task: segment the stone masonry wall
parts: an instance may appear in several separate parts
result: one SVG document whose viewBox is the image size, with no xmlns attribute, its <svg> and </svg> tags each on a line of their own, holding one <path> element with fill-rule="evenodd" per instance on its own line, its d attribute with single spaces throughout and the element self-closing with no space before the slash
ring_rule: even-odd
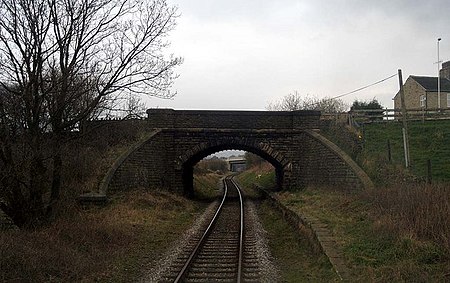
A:
<svg viewBox="0 0 450 283">
<path fill-rule="evenodd" d="M 408 78 L 404 86 L 405 103 L 406 109 L 417 109 L 421 108 L 420 105 L 420 96 L 426 94 L 425 90 L 414 80 L 410 78 Z M 427 100 L 428 107 L 431 107 L 430 101 L 431 97 L 427 97 L 428 101 Z M 401 108 L 401 104 L 400 103 L 399 109 Z"/>
<path fill-rule="evenodd" d="M 192 167 L 200 160 L 208 155 L 218 151 L 230 149 L 245 150 L 259 155 L 272 163 L 276 170 L 279 183 L 283 188 L 299 188 L 312 185 L 345 186 L 352 187 L 370 187 L 371 183 L 367 176 L 350 158 L 332 143 L 312 130 L 319 127 L 320 112 L 314 111 L 271 112 L 265 111 L 178 111 L 171 109 L 148 109 L 148 120 L 124 121 L 112 123 L 107 127 L 103 127 L 108 134 L 114 136 L 114 131 L 122 129 L 142 134 L 148 132 L 147 136 L 139 141 L 118 159 L 101 184 L 100 194 L 104 194 L 108 191 L 121 190 L 138 186 L 160 188 L 187 193 L 191 190 L 192 176 Z M 95 122 L 85 124 L 85 128 L 95 128 Z"/>
<path fill-rule="evenodd" d="M 293 172 L 294 175 L 300 176 L 299 181 L 301 187 L 310 186 L 332 186 L 352 188 L 359 188 L 363 187 L 362 182 L 345 160 L 331 150 L 327 146 L 316 139 L 305 133 L 302 136 L 302 141 L 303 147 L 297 152 L 298 160 L 297 172 Z"/>
<path fill-rule="evenodd" d="M 162 187 L 171 188 L 169 187 L 166 180 L 174 179 L 173 158 L 173 134 L 161 132 L 147 140 L 143 145 L 133 151 L 117 169 L 108 186 L 108 190 L 119 190 L 141 186 L 144 187 Z"/>
<path fill-rule="evenodd" d="M 183 165 L 187 164 L 191 166 L 200 159 L 217 150 L 230 149 L 239 149 L 251 151 L 271 161 L 273 165 L 284 173 L 283 188 L 293 187 L 297 188 L 312 185 L 346 186 L 353 188 L 362 188 L 364 184 L 345 158 L 335 152 L 326 144 L 306 132 L 297 130 L 281 130 L 277 131 L 267 130 L 247 130 L 187 129 L 166 129 L 153 136 L 139 147 L 132 151 L 125 161 L 118 167 L 109 185 L 109 190 L 119 190 L 139 186 L 158 188 L 164 188 L 175 191 L 183 192 Z"/>
<path fill-rule="evenodd" d="M 292 111 L 288 112 L 284 111 L 219 111 L 197 110 L 184 110 L 162 109 L 147 109 L 149 125 L 152 128 L 192 128 L 247 129 L 310 129 L 319 127 L 320 111 Z"/>
</svg>

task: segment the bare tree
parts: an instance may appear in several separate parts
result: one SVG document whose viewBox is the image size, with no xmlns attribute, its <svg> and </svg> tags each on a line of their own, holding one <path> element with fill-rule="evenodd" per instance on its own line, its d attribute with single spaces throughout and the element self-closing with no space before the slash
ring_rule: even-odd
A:
<svg viewBox="0 0 450 283">
<path fill-rule="evenodd" d="M 167 35 L 175 26 L 175 21 L 178 16 L 176 7 L 168 5 L 164 0 L 0 0 L 0 82 L 2 96 L 0 107 L 1 122 L 15 121 L 2 126 L 0 158 L 4 169 L 1 178 L 0 205 L 19 225 L 45 215 L 44 211 L 49 212 L 60 196 L 62 159 L 61 150 L 65 135 L 83 120 L 92 117 L 105 101 L 112 100 L 125 93 L 142 94 L 164 98 L 174 97 L 170 89 L 175 78 L 174 67 L 181 63 L 181 59 L 172 56 L 166 57 L 163 52 L 168 45 Z M 12 147 L 20 142 L 25 146 L 30 162 L 26 179 L 22 178 L 25 169 L 18 166 Z M 41 147 L 49 140 L 51 150 L 51 166 L 46 164 L 46 150 Z M 11 186 L 11 180 L 4 175 L 14 169 L 22 172 L 15 172 L 16 185 Z M 51 195 L 49 203 L 44 204 L 43 196 L 50 186 Z M 19 126 L 21 131 L 12 131 L 7 125 Z M 17 104 L 19 109 L 11 109 L 11 104 Z M 52 173 L 47 177 L 49 167 Z M 18 206 L 24 207 L 20 212 Z"/>
<path fill-rule="evenodd" d="M 268 110 L 275 111 L 285 111 L 302 110 L 306 109 L 307 106 L 309 106 L 305 104 L 308 103 L 296 90 L 294 93 L 291 93 L 285 96 L 281 99 L 277 101 L 270 103 L 267 107 Z"/>
<path fill-rule="evenodd" d="M 343 100 L 330 98 L 325 97 L 320 99 L 316 102 L 316 110 L 319 110 L 325 113 L 331 114 L 340 113 L 347 111 L 349 107 Z"/>
<path fill-rule="evenodd" d="M 124 118 L 142 118 L 144 117 L 146 113 L 146 109 L 145 104 L 140 98 L 133 95 L 131 95 L 127 97 L 124 111 L 125 113 Z"/>
<path fill-rule="evenodd" d="M 283 111 L 306 110 L 319 110 L 325 113 L 337 113 L 344 112 L 348 107 L 341 99 L 323 98 L 319 98 L 307 95 L 303 96 L 296 91 L 294 93 L 290 93 L 279 100 L 271 103 L 270 102 L 266 109 L 273 111 Z"/>
<path fill-rule="evenodd" d="M 101 118 L 112 119 L 120 119 L 124 120 L 129 119 L 143 119 L 146 115 L 146 109 L 147 111 L 146 103 L 142 100 L 142 96 L 131 94 L 129 94 L 123 97 L 118 97 L 114 98 L 102 105 L 100 114 Z"/>
</svg>

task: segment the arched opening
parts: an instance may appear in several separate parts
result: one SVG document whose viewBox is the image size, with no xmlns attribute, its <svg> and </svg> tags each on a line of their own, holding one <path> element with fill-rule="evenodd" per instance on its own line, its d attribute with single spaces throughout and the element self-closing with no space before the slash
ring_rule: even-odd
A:
<svg viewBox="0 0 450 283">
<path fill-rule="evenodd" d="M 262 150 L 258 148 L 242 145 L 230 144 L 232 145 L 226 145 L 214 146 L 208 147 L 194 154 L 187 159 L 182 165 L 182 174 L 183 186 L 184 194 L 189 197 L 194 197 L 194 168 L 200 161 L 209 156 L 216 153 L 229 150 L 235 150 L 249 152 L 254 154 L 260 157 L 270 163 L 273 167 L 275 172 L 276 184 L 276 189 L 281 189 L 283 182 L 284 172 L 282 164 L 269 154 Z"/>
</svg>

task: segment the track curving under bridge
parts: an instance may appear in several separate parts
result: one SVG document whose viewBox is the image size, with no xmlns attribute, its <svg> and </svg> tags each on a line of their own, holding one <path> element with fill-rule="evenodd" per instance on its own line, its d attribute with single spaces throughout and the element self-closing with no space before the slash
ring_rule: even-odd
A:
<svg viewBox="0 0 450 283">
<path fill-rule="evenodd" d="M 254 235 L 249 229 L 252 225 L 251 221 L 255 219 L 245 217 L 244 210 L 245 212 L 243 197 L 239 187 L 230 176 L 223 180 L 224 184 L 224 192 L 222 200 L 215 213 L 202 235 L 194 238 L 188 244 L 185 249 L 171 265 L 168 272 L 162 282 L 261 282 L 260 277 L 260 272 L 261 268 L 255 251 L 255 247 L 257 240 Z"/>
</svg>

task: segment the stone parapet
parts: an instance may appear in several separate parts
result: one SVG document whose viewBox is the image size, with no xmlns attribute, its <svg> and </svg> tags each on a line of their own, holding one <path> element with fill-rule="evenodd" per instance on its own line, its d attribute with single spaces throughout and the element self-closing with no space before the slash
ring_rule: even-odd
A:
<svg viewBox="0 0 450 283">
<path fill-rule="evenodd" d="M 148 119 L 148 126 L 152 128 L 217 128 L 240 129 L 315 129 L 319 127 L 320 111 L 241 111 L 185 110 L 163 109 L 147 109 Z"/>
</svg>

